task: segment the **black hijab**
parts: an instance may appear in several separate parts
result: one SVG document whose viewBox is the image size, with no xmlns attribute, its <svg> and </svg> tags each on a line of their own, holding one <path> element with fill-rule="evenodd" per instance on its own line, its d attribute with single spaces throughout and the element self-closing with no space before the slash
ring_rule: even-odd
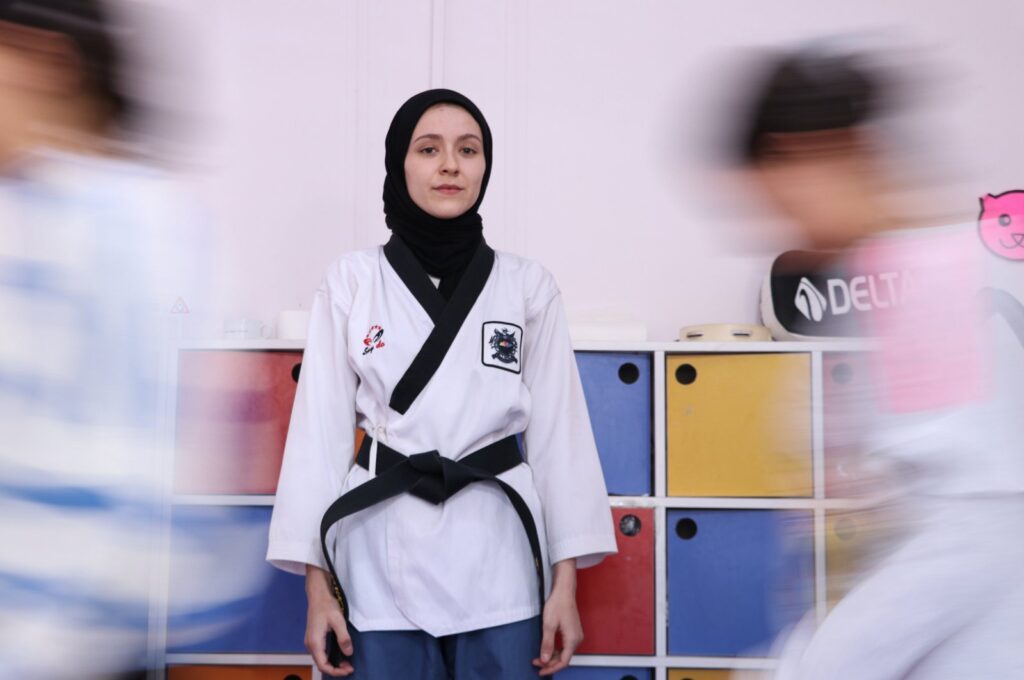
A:
<svg viewBox="0 0 1024 680">
<path fill-rule="evenodd" d="M 486 120 L 474 103 L 460 93 L 445 89 L 434 89 L 417 94 L 404 103 L 394 116 L 386 137 L 386 174 L 383 190 L 384 211 L 388 228 L 407 245 L 428 274 L 441 279 L 441 294 L 448 298 L 476 250 L 484 242 L 482 232 L 482 219 L 477 211 L 484 197 L 492 166 L 492 138 Z M 453 104 L 467 111 L 478 124 L 481 130 L 486 167 L 481 183 L 479 196 L 473 206 L 460 216 L 449 219 L 437 218 L 423 211 L 411 198 L 406 185 L 404 165 L 413 132 L 422 115 L 431 107 L 442 103 Z"/>
</svg>

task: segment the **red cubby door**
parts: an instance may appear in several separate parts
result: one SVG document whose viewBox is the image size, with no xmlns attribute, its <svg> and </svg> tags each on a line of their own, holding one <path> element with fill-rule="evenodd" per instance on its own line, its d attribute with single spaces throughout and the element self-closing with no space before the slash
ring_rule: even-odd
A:
<svg viewBox="0 0 1024 680">
<path fill-rule="evenodd" d="M 618 550 L 616 555 L 608 557 L 598 566 L 580 571 L 578 576 L 577 597 L 585 638 L 577 652 L 582 654 L 623 655 L 650 655 L 655 653 L 654 628 L 655 579 L 654 566 L 655 538 L 654 511 L 649 508 L 614 508 L 613 512 Z"/>
</svg>

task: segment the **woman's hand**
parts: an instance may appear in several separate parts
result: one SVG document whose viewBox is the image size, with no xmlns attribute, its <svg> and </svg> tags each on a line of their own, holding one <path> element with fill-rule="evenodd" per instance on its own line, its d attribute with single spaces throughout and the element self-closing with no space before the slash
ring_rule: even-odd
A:
<svg viewBox="0 0 1024 680">
<path fill-rule="evenodd" d="M 550 676 L 567 667 L 575 651 L 583 639 L 583 632 L 576 603 L 576 564 L 574 558 L 554 564 L 553 573 L 553 588 L 543 610 L 543 635 L 539 658 L 533 660 L 533 665 L 540 669 L 540 676 Z M 556 635 L 561 637 L 561 649 L 555 649 Z"/>
<path fill-rule="evenodd" d="M 311 565 L 307 565 L 306 578 L 306 591 L 308 603 L 307 624 L 305 638 L 305 646 L 312 656 L 316 665 L 323 675 L 333 677 L 345 677 L 351 675 L 355 670 L 349 661 L 343 661 L 336 667 L 329 664 L 326 651 L 326 637 L 330 629 L 334 631 L 342 651 L 347 655 L 351 655 L 353 650 L 352 643 L 341 608 L 332 590 L 327 572 Z"/>
</svg>

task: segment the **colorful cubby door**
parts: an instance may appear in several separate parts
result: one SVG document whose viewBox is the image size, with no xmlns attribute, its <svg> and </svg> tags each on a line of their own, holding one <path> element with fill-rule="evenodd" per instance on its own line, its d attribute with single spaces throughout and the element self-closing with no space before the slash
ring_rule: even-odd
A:
<svg viewBox="0 0 1024 680">
<path fill-rule="evenodd" d="M 303 577 L 274 569 L 265 561 L 268 528 L 271 511 L 270 507 L 178 506 L 173 509 L 172 524 L 168 626 L 168 652 L 176 653 L 305 653 L 303 641 L 306 618 L 306 602 Z"/>
<path fill-rule="evenodd" d="M 766 654 L 778 633 L 808 610 L 813 602 L 813 568 L 812 513 L 801 511 L 751 510 L 672 510 L 667 513 L 668 651 L 670 655 L 699 656 L 760 656 Z"/>
<path fill-rule="evenodd" d="M 614 495 L 650 495 L 652 488 L 652 404 L 651 355 L 642 353 L 614 353 L 576 352 L 576 358 L 608 491 Z"/>
<path fill-rule="evenodd" d="M 772 673 L 765 671 L 743 671 L 741 675 L 732 670 L 720 669 L 671 669 L 668 673 L 668 680 L 770 680 Z"/>
<path fill-rule="evenodd" d="M 179 352 L 175 468 L 175 492 L 185 494 L 269 494 L 275 492 L 303 353 L 296 351 L 186 351 Z"/>
<path fill-rule="evenodd" d="M 827 599 L 829 607 L 833 606 L 861 580 L 878 559 L 897 544 L 905 527 L 893 506 L 885 504 L 861 509 L 834 510 L 826 513 L 826 571 Z"/>
<path fill-rule="evenodd" d="M 867 430 L 866 423 L 872 400 L 869 376 L 869 355 L 865 353 L 830 353 L 823 353 L 823 431 L 826 495 L 833 497 L 852 497 L 871 492 L 870 479 L 864 472 L 863 438 Z"/>
<path fill-rule="evenodd" d="M 666 360 L 667 475 L 668 494 L 672 496 L 775 497 L 812 495 L 811 399 L 810 354 L 767 354 L 669 355 Z"/>
<path fill-rule="evenodd" d="M 254 666 L 232 665 L 180 665 L 168 667 L 167 672 L 167 680 L 312 680 L 311 666 Z"/>
<path fill-rule="evenodd" d="M 558 680 L 653 680 L 653 673 L 652 669 L 634 668 L 619 668 L 575 666 L 560 672 L 554 676 Z"/>
<path fill-rule="evenodd" d="M 618 554 L 608 557 L 596 567 L 580 570 L 578 577 L 577 598 L 585 639 L 577 652 L 583 654 L 620 655 L 651 655 L 655 652 L 654 635 L 654 556 L 655 540 L 654 510 L 647 508 L 614 508 L 613 515 L 617 540 Z"/>
</svg>

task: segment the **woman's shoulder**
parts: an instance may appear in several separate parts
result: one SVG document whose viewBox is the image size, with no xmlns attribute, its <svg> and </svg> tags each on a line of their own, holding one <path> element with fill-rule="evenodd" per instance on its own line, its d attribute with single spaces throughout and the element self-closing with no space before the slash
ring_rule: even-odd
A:
<svg viewBox="0 0 1024 680">
<path fill-rule="evenodd" d="M 324 275 L 322 287 L 333 297 L 342 300 L 350 300 L 362 281 L 366 280 L 378 270 L 381 247 L 380 245 L 346 252 L 339 256 L 328 266 Z"/>
<path fill-rule="evenodd" d="M 551 271 L 537 261 L 518 255 L 502 251 L 495 251 L 496 262 L 503 280 L 512 285 L 521 286 L 531 316 L 540 310 L 560 292 L 555 278 Z"/>
<path fill-rule="evenodd" d="M 519 276 L 528 279 L 538 280 L 549 279 L 553 281 L 554 277 L 548 269 L 538 261 L 516 254 L 505 251 L 495 250 L 495 258 L 503 274 Z"/>
</svg>

